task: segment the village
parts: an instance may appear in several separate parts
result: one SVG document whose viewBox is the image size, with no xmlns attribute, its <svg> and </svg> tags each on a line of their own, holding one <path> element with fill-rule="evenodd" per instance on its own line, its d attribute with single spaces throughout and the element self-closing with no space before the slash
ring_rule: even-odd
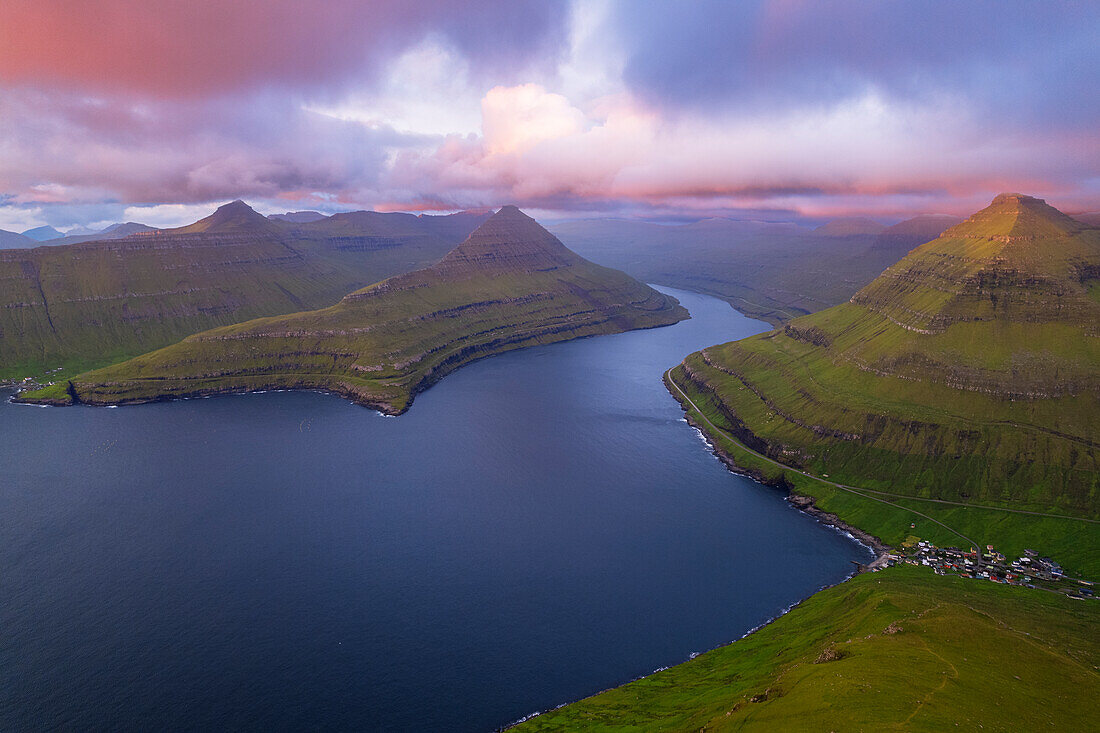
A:
<svg viewBox="0 0 1100 733">
<path fill-rule="evenodd" d="M 899 550 L 888 552 L 883 566 L 890 566 L 904 563 L 930 567 L 938 576 L 951 574 L 974 579 L 988 580 L 992 582 L 1036 588 L 1064 594 L 1072 598 L 1083 600 L 1094 598 L 1093 582 L 1068 576 L 1058 562 L 1048 557 L 1039 557 L 1036 551 L 1026 548 L 1020 557 L 1010 561 L 991 545 L 986 545 L 986 551 L 980 554 L 975 550 L 964 550 L 954 547 L 939 548 L 930 542 L 911 536 L 904 542 Z"/>
</svg>

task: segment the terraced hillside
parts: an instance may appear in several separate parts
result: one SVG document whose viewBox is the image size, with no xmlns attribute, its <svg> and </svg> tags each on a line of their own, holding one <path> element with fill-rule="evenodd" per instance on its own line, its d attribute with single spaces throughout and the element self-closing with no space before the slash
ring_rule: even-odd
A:
<svg viewBox="0 0 1100 733">
<path fill-rule="evenodd" d="M 74 245 L 0 251 L 0 380 L 31 375 L 61 366 L 69 374 L 125 359 L 173 343 L 192 333 L 257 317 L 331 305 L 348 292 L 386 277 L 423 267 L 439 259 L 483 221 L 487 215 L 466 213 L 443 217 L 357 212 L 302 224 L 268 220 L 239 200 L 187 227 Z"/>
<path fill-rule="evenodd" d="M 792 321 L 779 330 L 694 353 L 669 374 L 721 429 L 766 457 L 836 482 L 905 496 L 1096 519 L 1100 516 L 1100 231 L 1066 216 L 1039 199 L 1007 193 L 963 223 L 910 253 L 844 304 Z M 1072 555 L 1079 568 L 1097 566 L 1100 535 L 1096 524 L 1072 523 L 1055 530 L 1038 526 L 1049 519 L 992 512 L 980 519 L 945 505 L 922 504 L 922 511 L 951 511 L 970 537 L 1011 549 L 1027 544 Z M 807 482 L 797 490 L 817 495 L 825 508 L 892 542 L 906 535 L 911 517 L 903 513 L 871 511 L 821 485 Z M 953 536 L 946 544 L 966 544 Z"/>
<path fill-rule="evenodd" d="M 578 256 L 515 207 L 504 207 L 434 266 L 389 279 L 347 295 L 339 304 L 324 309 L 261 319 L 196 334 L 175 345 L 111 367 L 81 375 L 37 397 L 97 404 L 116 404 L 195 395 L 274 388 L 322 389 L 393 414 L 406 410 L 415 394 L 456 368 L 475 359 L 511 349 L 581 337 L 671 324 L 689 316 L 677 302 L 620 272 L 595 265 Z"/>
</svg>

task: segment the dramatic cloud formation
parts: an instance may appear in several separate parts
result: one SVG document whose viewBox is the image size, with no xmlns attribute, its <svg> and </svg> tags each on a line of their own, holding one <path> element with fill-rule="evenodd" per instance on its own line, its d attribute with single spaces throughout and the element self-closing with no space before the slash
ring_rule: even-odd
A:
<svg viewBox="0 0 1100 733">
<path fill-rule="evenodd" d="M 141 216 L 165 225 L 219 201 L 245 196 L 266 209 L 449 209 L 512 202 L 565 214 L 592 211 L 650 215 L 776 211 L 816 217 L 864 212 L 888 218 L 924 211 L 968 212 L 1002 189 L 1024 189 L 1071 210 L 1100 209 L 1100 92 L 1100 8 L 1080 3 L 958 2 L 629 2 L 625 0 L 425 2 L 335 0 L 327 3 L 104 0 L 94 6 L 62 0 L 0 4 L 0 229 L 41 222 L 62 226 Z"/>
<path fill-rule="evenodd" d="M 560 2 L 537 0 L 483 0 L 472 4 L 443 0 L 328 0 L 320 4 L 286 0 L 97 0 L 93 6 L 81 0 L 6 0 L 0 10 L 0 80 L 7 84 L 54 85 L 84 93 L 133 92 L 158 98 L 207 95 L 267 88 L 338 88 L 347 82 L 373 78 L 393 55 L 431 32 L 445 36 L 485 74 L 517 73 L 517 65 L 552 55 L 567 8 Z"/>
</svg>

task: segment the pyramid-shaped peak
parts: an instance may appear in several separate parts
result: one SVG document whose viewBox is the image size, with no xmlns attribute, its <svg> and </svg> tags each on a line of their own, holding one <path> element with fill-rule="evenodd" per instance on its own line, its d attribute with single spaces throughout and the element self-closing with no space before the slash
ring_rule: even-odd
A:
<svg viewBox="0 0 1100 733">
<path fill-rule="evenodd" d="M 439 265 L 450 268 L 535 271 L 554 269 L 574 264 L 581 259 L 566 247 L 552 234 L 514 205 L 507 205 L 502 207 L 484 222 L 461 244 L 445 256 Z"/>
<path fill-rule="evenodd" d="M 236 232 L 271 229 L 277 224 L 256 211 L 244 201 L 235 200 L 217 208 L 213 214 L 190 225 L 175 231 L 182 233 L 203 233 Z"/>
<path fill-rule="evenodd" d="M 1047 203 L 1042 199 L 1018 193 L 1003 193 L 996 196 L 989 206 L 977 212 L 962 223 L 946 230 L 942 236 L 946 238 L 972 237 L 999 238 L 1035 238 L 1059 236 L 1073 233 L 1082 229 L 1083 225 Z"/>
<path fill-rule="evenodd" d="M 259 222 L 262 220 L 266 221 L 268 219 L 260 214 L 248 204 L 243 201 L 238 199 L 219 207 L 209 218 L 219 222 L 227 222 L 232 221 L 243 222 L 248 221 Z"/>
</svg>

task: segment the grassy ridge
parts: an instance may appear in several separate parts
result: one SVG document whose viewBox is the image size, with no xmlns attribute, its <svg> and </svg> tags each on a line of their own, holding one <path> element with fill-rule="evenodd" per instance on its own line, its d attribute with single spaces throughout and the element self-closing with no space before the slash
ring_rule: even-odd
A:
<svg viewBox="0 0 1100 733">
<path fill-rule="evenodd" d="M 1007 194 L 960 226 L 916 250 L 854 296 L 851 302 L 791 322 L 780 330 L 693 353 L 672 374 L 719 427 L 768 457 L 836 482 L 913 498 L 896 502 L 926 512 L 967 535 L 1011 552 L 1030 547 L 1054 554 L 1083 572 L 1098 570 L 1099 525 L 989 511 L 976 511 L 919 500 L 927 499 L 1098 519 L 1100 508 L 1100 310 L 1090 293 L 1100 268 L 1100 234 L 1035 199 Z M 868 502 L 812 481 L 798 488 L 850 523 L 894 543 L 905 534 L 904 511 L 865 506 Z M 923 534 L 944 545 L 939 529 Z"/>
<path fill-rule="evenodd" d="M 257 317 L 331 305 L 352 290 L 378 280 L 425 266 L 439 259 L 484 219 L 471 215 L 423 218 L 361 213 L 300 226 L 271 222 L 238 201 L 189 227 L 110 241 L 0 252 L 0 380 L 28 376 L 63 365 L 67 375 L 112 363 L 173 343 L 192 333 Z"/>
<path fill-rule="evenodd" d="M 680 388 L 702 412 L 702 416 L 722 432 L 715 431 L 702 420 L 695 418 L 714 445 L 740 469 L 749 471 L 767 483 L 784 487 L 796 494 L 813 498 L 818 509 L 835 515 L 847 524 L 868 532 L 890 545 L 897 546 L 908 536 L 915 535 L 941 546 L 967 547 L 967 538 L 982 546 L 992 544 L 1007 555 L 1019 556 L 1026 547 L 1057 558 L 1071 571 L 1090 578 L 1100 577 L 1100 525 L 1069 518 L 1044 517 L 992 509 L 953 506 L 915 499 L 898 498 L 892 488 L 887 496 L 870 493 L 861 496 L 791 470 L 785 470 L 751 450 L 733 436 L 745 433 L 739 421 L 731 418 L 728 407 L 709 386 L 704 388 L 687 378 L 684 366 L 672 369 L 669 376 L 677 386 L 671 390 L 676 397 Z M 842 477 L 835 473 L 807 471 L 842 483 Z M 756 447 L 767 449 L 766 443 L 755 443 Z M 1014 504 L 1004 503 L 1004 508 L 1017 508 Z M 690 416 L 696 412 L 685 404 Z"/>
<path fill-rule="evenodd" d="M 166 398 L 274 388 L 324 389 L 393 414 L 405 411 L 414 395 L 457 367 L 481 357 L 516 348 L 580 337 L 671 324 L 688 316 L 679 303 L 620 272 L 592 264 L 575 255 L 515 207 L 505 207 L 435 266 L 387 280 L 349 295 L 336 305 L 318 310 L 259 319 L 197 334 L 179 343 L 114 366 L 79 375 L 64 385 L 21 396 L 25 399 L 55 402 L 72 398 L 89 404 L 120 404 Z"/>
<path fill-rule="evenodd" d="M 950 729 L 1004 731 L 1049 729 L 1084 730 L 1100 727 L 1100 714 L 1094 702 L 1100 693 L 1100 643 L 1094 629 L 1100 620 L 1100 606 L 1047 593 L 936 576 L 924 568 L 901 566 L 862 576 L 814 595 L 787 614 L 744 639 L 667 670 L 542 715 L 516 727 L 515 731 L 600 730 L 614 731 L 759 730 L 941 730 Z"/>
</svg>

